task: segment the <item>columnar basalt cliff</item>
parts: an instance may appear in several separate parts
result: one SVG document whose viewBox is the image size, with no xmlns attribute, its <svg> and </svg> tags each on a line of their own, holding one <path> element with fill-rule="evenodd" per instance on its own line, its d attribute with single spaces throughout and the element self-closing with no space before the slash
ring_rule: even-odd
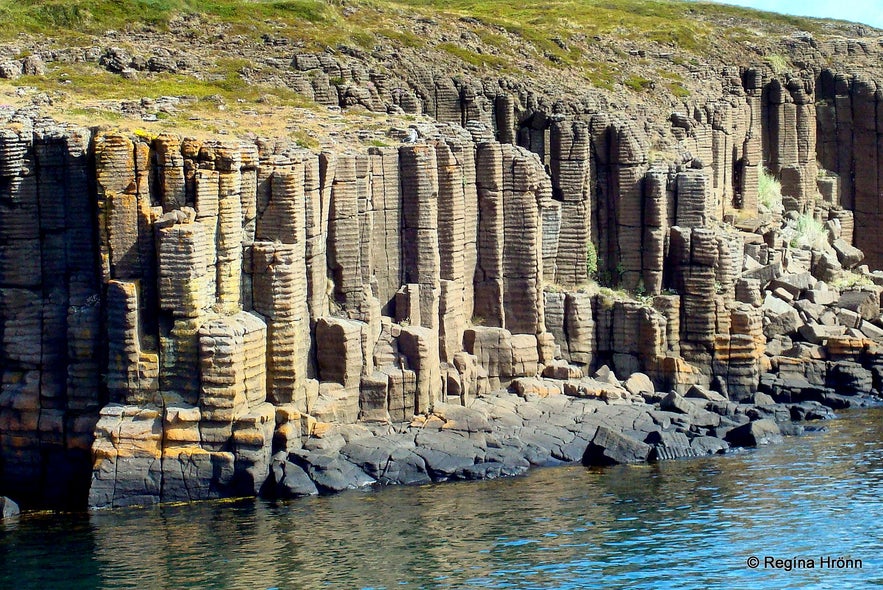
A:
<svg viewBox="0 0 883 590">
<path fill-rule="evenodd" d="M 807 60 L 795 74 L 774 74 L 769 67 L 725 67 L 714 81 L 720 96 L 684 103 L 661 118 L 633 117 L 600 101 L 550 97 L 543 91 L 405 67 L 394 77 L 360 65 L 360 56 L 296 53 L 287 83 L 322 105 L 429 115 L 387 145 L 308 150 L 285 138 L 205 138 L 81 127 L 41 117 L 31 109 L 0 113 L 0 492 L 39 506 L 106 507 L 262 493 L 315 493 L 374 482 L 399 483 L 508 474 L 553 459 L 603 463 L 696 455 L 778 436 L 777 421 L 827 416 L 821 406 L 844 407 L 854 393 L 882 390 L 880 276 L 859 263 L 883 264 L 877 232 L 883 183 L 883 89 L 863 73 L 812 66 L 812 59 L 857 53 L 851 42 L 827 42 L 823 48 L 797 40 L 791 52 Z M 766 169 L 782 182 L 781 212 L 763 200 L 758 188 Z M 123 72 L 136 60 L 111 50 L 102 63 Z M 822 227 L 820 240 L 805 240 L 809 223 Z M 439 439 L 445 430 L 457 434 L 456 443 Z M 568 429 L 556 422 L 570 412 Z"/>
</svg>

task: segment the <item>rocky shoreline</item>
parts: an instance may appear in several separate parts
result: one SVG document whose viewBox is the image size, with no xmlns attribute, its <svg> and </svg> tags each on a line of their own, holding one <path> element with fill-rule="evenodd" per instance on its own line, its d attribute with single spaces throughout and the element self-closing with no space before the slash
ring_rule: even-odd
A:
<svg viewBox="0 0 883 590">
<path fill-rule="evenodd" d="M 561 383 L 547 381 L 543 393 L 498 391 L 475 400 L 469 407 L 441 404 L 430 415 L 402 425 L 332 425 L 311 437 L 301 449 L 277 452 L 271 459 L 270 478 L 260 493 L 265 496 L 287 498 L 330 493 L 376 485 L 416 485 L 453 480 L 477 480 L 520 475 L 533 467 L 578 463 L 595 466 L 679 459 L 725 453 L 737 447 L 752 447 L 780 442 L 783 436 L 794 436 L 825 428 L 817 422 L 836 417 L 829 406 L 856 407 L 879 403 L 875 397 L 860 395 L 830 397 L 827 405 L 815 400 L 780 402 L 760 392 L 749 403 L 734 403 L 712 391 L 695 385 L 684 395 L 637 390 L 634 384 L 647 378 L 639 373 L 622 385 L 608 374 L 604 383 L 590 378 L 591 386 L 603 388 L 599 397 L 576 397 L 560 394 Z"/>
<path fill-rule="evenodd" d="M 366 40 L 372 51 L 304 46 L 269 28 L 257 41 L 219 21 L 191 16 L 170 18 L 167 33 L 145 27 L 127 47 L 127 33 L 112 31 L 81 46 L 41 50 L 42 39 L 23 37 L 0 51 L 0 326 L 0 491 L 25 507 L 87 509 L 261 494 L 300 495 L 366 485 L 514 475 L 532 466 L 567 461 L 601 464 L 690 457 L 775 439 L 883 391 L 883 244 L 875 236 L 883 215 L 883 108 L 882 37 L 798 31 L 749 42 L 731 39 L 706 56 L 672 51 L 660 40 L 623 40 L 580 35 L 538 45 L 515 30 L 487 37 L 488 23 L 461 19 L 405 19 L 415 39 L 429 38 L 432 48 Z M 568 44 L 622 65 L 628 72 L 679 73 L 662 87 L 644 77 L 592 89 L 564 63 L 522 68 L 541 45 L 561 60 Z M 107 98 L 66 120 L 98 81 L 144 97 Z M 524 49 L 505 76 L 482 57 L 492 47 Z M 357 2 L 337 15 L 353 27 L 375 8 Z M 167 88 L 224 94 L 146 96 Z M 98 125 L 91 113 L 107 113 L 119 126 Z M 232 47 L 240 59 L 221 63 Z"/>
</svg>

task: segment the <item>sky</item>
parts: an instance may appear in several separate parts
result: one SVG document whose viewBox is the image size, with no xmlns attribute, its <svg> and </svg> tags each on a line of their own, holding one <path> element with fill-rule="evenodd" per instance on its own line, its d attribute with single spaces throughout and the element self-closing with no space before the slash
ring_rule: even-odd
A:
<svg viewBox="0 0 883 590">
<path fill-rule="evenodd" d="M 718 0 L 722 3 L 730 4 L 793 15 L 811 16 L 859 22 L 883 29 L 883 0 L 843 0 L 839 1 L 829 0 Z"/>
</svg>

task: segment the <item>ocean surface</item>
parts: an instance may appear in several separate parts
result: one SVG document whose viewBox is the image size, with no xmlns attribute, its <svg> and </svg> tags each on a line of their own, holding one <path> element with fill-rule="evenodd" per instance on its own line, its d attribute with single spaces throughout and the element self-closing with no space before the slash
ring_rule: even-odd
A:
<svg viewBox="0 0 883 590">
<path fill-rule="evenodd" d="M 32 514 L 0 526 L 0 588 L 122 589 L 169 588 L 247 589 L 344 588 L 562 588 L 864 588 L 883 584 L 883 409 L 857 411 L 827 423 L 827 431 L 785 440 L 785 444 L 722 456 L 600 469 L 572 466 L 538 469 L 517 479 L 392 488 L 283 502 L 248 500 L 143 508 L 74 515 Z"/>
</svg>

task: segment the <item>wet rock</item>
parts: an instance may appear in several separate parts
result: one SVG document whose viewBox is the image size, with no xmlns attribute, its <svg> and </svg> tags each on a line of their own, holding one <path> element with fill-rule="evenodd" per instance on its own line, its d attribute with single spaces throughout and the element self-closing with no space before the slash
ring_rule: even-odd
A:
<svg viewBox="0 0 883 590">
<path fill-rule="evenodd" d="M 600 426 L 581 459 L 584 465 L 609 465 L 625 463 L 639 463 L 647 461 L 653 449 L 650 445 L 626 436 L 623 434 L 605 426 Z"/>
<path fill-rule="evenodd" d="M 316 495 L 320 492 L 309 476 L 299 465 L 287 460 L 283 452 L 282 455 L 274 457 L 271 469 L 271 473 L 274 484 L 273 492 L 276 496 L 284 498 L 295 498 Z"/>
<path fill-rule="evenodd" d="M 697 456 L 696 449 L 691 446 L 691 441 L 683 432 L 671 431 L 656 431 L 650 433 L 644 441 L 653 447 L 649 460 L 666 460 Z"/>
<path fill-rule="evenodd" d="M 348 489 L 357 489 L 372 485 L 377 482 L 361 469 L 336 452 L 318 451 L 311 452 L 305 451 L 298 451 L 288 456 L 290 460 L 294 459 L 299 466 L 304 470 L 320 492 L 329 493 L 342 491 Z"/>
<path fill-rule="evenodd" d="M 727 433 L 725 440 L 735 446 L 751 447 L 782 442 L 782 434 L 780 428 L 773 420 L 767 419 L 755 420 L 741 426 L 734 428 Z"/>
<path fill-rule="evenodd" d="M 829 373 L 829 385 L 837 390 L 838 393 L 846 395 L 853 395 L 870 392 L 873 386 L 873 374 L 868 370 L 863 368 L 860 364 L 852 362 L 839 362 L 833 366 Z"/>
<path fill-rule="evenodd" d="M 726 441 L 710 436 L 696 436 L 690 442 L 691 446 L 695 451 L 697 455 L 708 455 L 725 453 L 730 448 Z"/>
</svg>

